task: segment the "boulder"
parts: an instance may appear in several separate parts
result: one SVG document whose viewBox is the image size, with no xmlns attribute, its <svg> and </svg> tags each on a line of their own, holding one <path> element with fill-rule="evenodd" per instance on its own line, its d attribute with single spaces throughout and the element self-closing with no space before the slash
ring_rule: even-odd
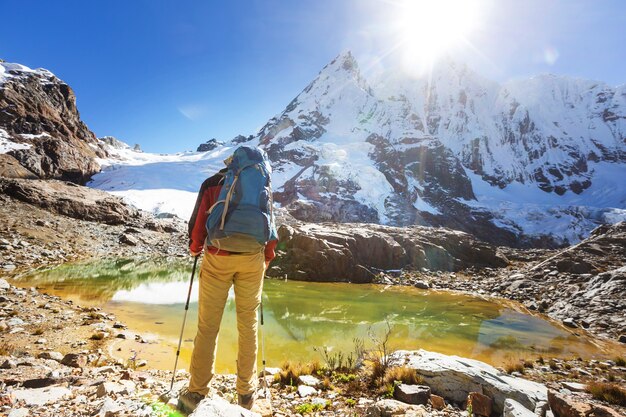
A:
<svg viewBox="0 0 626 417">
<path fill-rule="evenodd" d="M 13 393 L 14 398 L 19 401 L 23 401 L 28 406 L 41 406 L 50 403 L 54 403 L 65 397 L 69 396 L 72 394 L 71 390 L 65 387 L 55 386 L 50 387 L 29 389 L 22 389 L 14 390 Z"/>
<path fill-rule="evenodd" d="M 128 393 L 129 391 L 126 385 L 121 383 L 118 383 L 110 381 L 105 381 L 97 387 L 96 393 L 97 397 L 104 397 L 113 394 L 124 393 L 124 392 Z M 129 382 L 128 380 L 123 382 Z"/>
<path fill-rule="evenodd" d="M 98 417 L 111 417 L 116 416 L 123 411 L 124 407 L 114 400 L 110 398 L 106 398 L 104 401 L 97 414 Z"/>
<path fill-rule="evenodd" d="M 394 398 L 405 403 L 412 404 L 419 404 L 426 405 L 430 399 L 431 391 L 430 387 L 421 385 L 415 385 L 401 384 L 396 386 L 394 390 Z"/>
<path fill-rule="evenodd" d="M 438 410 L 443 410 L 446 406 L 446 404 L 444 398 L 440 396 L 433 394 L 431 394 L 430 399 L 431 405 L 433 409 Z"/>
<path fill-rule="evenodd" d="M 573 318 L 567 318 L 563 320 L 563 324 L 567 327 L 572 328 L 577 328 L 578 326 Z"/>
<path fill-rule="evenodd" d="M 64 355 L 59 352 L 53 351 L 45 351 L 40 353 L 37 357 L 41 359 L 47 359 L 54 360 L 58 362 L 62 361 L 64 357 Z"/>
<path fill-rule="evenodd" d="M 592 413 L 593 409 L 592 405 L 577 401 L 568 396 L 550 390 L 548 393 L 548 399 L 550 408 L 556 417 L 587 417 Z"/>
<path fill-rule="evenodd" d="M 317 387 L 320 383 L 319 379 L 311 375 L 300 375 L 299 378 L 300 382 L 305 385 L 313 387 Z"/>
<path fill-rule="evenodd" d="M 383 399 L 368 407 L 366 413 L 366 417 L 381 417 L 404 416 L 426 416 L 427 414 L 423 406 L 407 404 L 403 402 L 392 399 Z"/>
<path fill-rule="evenodd" d="M 53 375 L 49 377 L 39 378 L 27 379 L 22 382 L 22 386 L 25 388 L 41 388 L 50 386 L 58 383 L 58 375 Z"/>
<path fill-rule="evenodd" d="M 307 385 L 300 385 L 297 390 L 298 394 L 303 398 L 317 394 L 317 390 L 314 388 Z"/>
<path fill-rule="evenodd" d="M 503 417 L 537 417 L 535 413 L 516 401 L 511 399 L 507 399 L 504 404 L 504 408 Z"/>
<path fill-rule="evenodd" d="M 471 409 L 474 416 L 488 417 L 492 414 L 493 401 L 487 396 L 480 393 L 474 392 L 470 392 L 467 399 L 468 407 L 471 403 Z"/>
<path fill-rule="evenodd" d="M 25 417 L 29 416 L 29 410 L 26 408 L 13 408 L 9 413 L 7 417 Z"/>
<path fill-rule="evenodd" d="M 461 403 L 465 401 L 471 392 L 479 392 L 493 399 L 493 412 L 502 413 L 504 406 L 504 401 L 508 398 L 514 399 L 526 407 L 534 410 L 537 404 L 543 401 L 547 401 L 547 389 L 544 385 L 502 373 L 492 366 L 480 361 L 454 356 L 449 356 L 438 353 L 420 350 L 416 351 L 395 351 L 391 356 L 392 364 L 399 366 L 405 366 L 415 369 L 434 393 L 450 401 Z"/>
<path fill-rule="evenodd" d="M 565 388 L 573 392 L 584 392 L 588 389 L 587 388 L 586 384 L 584 384 L 576 382 L 572 382 L 566 381 L 567 382 L 562 382 L 561 385 Z"/>
<path fill-rule="evenodd" d="M 61 362 L 64 365 L 71 367 L 80 368 L 84 368 L 87 364 L 87 356 L 82 354 L 69 353 L 71 354 L 66 354 L 63 358 Z"/>
<path fill-rule="evenodd" d="M 224 417 L 228 416 L 247 417 L 261 417 L 260 414 L 247 410 L 237 405 L 231 404 L 219 397 L 210 397 L 201 401 L 196 409 L 189 417 Z"/>
</svg>

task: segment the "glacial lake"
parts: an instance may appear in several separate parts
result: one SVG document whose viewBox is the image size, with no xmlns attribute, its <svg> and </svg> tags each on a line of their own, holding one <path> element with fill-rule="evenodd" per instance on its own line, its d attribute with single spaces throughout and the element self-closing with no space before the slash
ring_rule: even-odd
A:
<svg viewBox="0 0 626 417">
<path fill-rule="evenodd" d="M 373 347 L 373 339 L 383 336 L 389 325 L 391 330 L 389 345 L 392 349 L 423 349 L 478 359 L 496 365 L 523 358 L 539 357 L 590 358 L 612 357 L 608 346 L 575 334 L 559 325 L 528 313 L 516 304 L 450 292 L 421 290 L 409 287 L 338 283 L 317 283 L 266 279 L 263 292 L 265 347 L 267 366 L 279 366 L 286 360 L 323 361 L 316 349 L 325 347 L 332 352 L 353 352 L 355 338 L 364 339 L 366 349 Z M 69 264 L 21 277 L 14 282 L 21 287 L 37 287 L 42 292 L 70 299 L 82 306 L 96 306 L 115 316 L 133 331 L 146 335 L 147 343 L 141 343 L 131 338 L 115 340 L 110 353 L 124 361 L 136 352 L 138 359 L 146 359 L 150 368 L 172 369 L 187 296 L 192 260 L 117 260 L 79 264 Z M 234 372 L 236 368 L 237 335 L 234 296 L 231 289 L 219 334 L 217 372 Z M 197 279 L 196 275 L 182 348 L 180 368 L 188 369 L 197 322 Z"/>
</svg>

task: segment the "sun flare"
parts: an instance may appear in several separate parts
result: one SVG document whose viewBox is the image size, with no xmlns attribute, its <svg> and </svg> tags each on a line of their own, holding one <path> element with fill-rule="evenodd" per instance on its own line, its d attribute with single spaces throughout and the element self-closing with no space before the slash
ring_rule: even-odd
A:
<svg viewBox="0 0 626 417">
<path fill-rule="evenodd" d="M 411 66 L 430 67 L 435 60 L 455 47 L 467 42 L 467 37 L 477 26 L 482 10 L 479 0 L 405 0 L 398 6 L 397 29 L 404 58 Z"/>
</svg>

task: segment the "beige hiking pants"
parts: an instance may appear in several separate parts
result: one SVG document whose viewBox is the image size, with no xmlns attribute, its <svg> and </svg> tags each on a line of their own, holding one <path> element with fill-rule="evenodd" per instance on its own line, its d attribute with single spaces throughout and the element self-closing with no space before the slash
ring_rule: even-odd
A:
<svg viewBox="0 0 626 417">
<path fill-rule="evenodd" d="M 222 316 L 230 287 L 234 284 L 238 334 L 237 380 L 236 387 L 238 393 L 243 395 L 251 393 L 256 389 L 256 375 L 258 319 L 257 314 L 261 299 L 265 263 L 264 252 L 253 254 L 223 256 L 205 253 L 201 266 L 198 309 L 198 330 L 194 342 L 190 368 L 191 377 L 189 385 L 189 391 L 207 395 L 209 390 L 208 385 L 214 375 L 218 334 Z"/>
</svg>

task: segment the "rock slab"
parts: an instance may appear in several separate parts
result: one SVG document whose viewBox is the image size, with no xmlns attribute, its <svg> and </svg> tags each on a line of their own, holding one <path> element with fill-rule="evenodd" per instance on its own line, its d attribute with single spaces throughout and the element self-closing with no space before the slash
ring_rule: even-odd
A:
<svg viewBox="0 0 626 417">
<path fill-rule="evenodd" d="M 479 392 L 493 399 L 493 411 L 499 414 L 503 412 L 505 399 L 512 398 L 526 407 L 534 410 L 537 404 L 543 401 L 547 401 L 547 389 L 544 385 L 502 373 L 492 366 L 480 361 L 454 356 L 449 356 L 438 353 L 421 350 L 416 351 L 397 351 L 392 354 L 392 362 L 398 366 L 405 366 L 415 369 L 434 393 L 441 396 L 450 401 L 461 403 L 465 401 L 470 392 Z"/>
<path fill-rule="evenodd" d="M 472 412 L 474 416 L 488 417 L 492 414 L 493 402 L 489 397 L 480 393 L 475 392 L 471 392 L 468 396 L 468 408 L 471 403 Z"/>
<path fill-rule="evenodd" d="M 405 403 L 418 405 L 419 404 L 426 405 L 430 399 L 431 391 L 430 387 L 421 385 L 415 385 L 401 384 L 396 386 L 394 390 L 394 398 Z"/>
<path fill-rule="evenodd" d="M 237 405 L 231 404 L 225 400 L 219 397 L 213 397 L 205 399 L 199 403 L 197 409 L 188 417 L 229 417 L 233 416 L 240 417 L 261 417 L 260 414 L 247 410 Z"/>
<path fill-rule="evenodd" d="M 507 399 L 504 404 L 504 408 L 503 417 L 537 417 L 533 411 L 527 409 L 523 405 L 516 401 L 511 399 Z"/>
</svg>

